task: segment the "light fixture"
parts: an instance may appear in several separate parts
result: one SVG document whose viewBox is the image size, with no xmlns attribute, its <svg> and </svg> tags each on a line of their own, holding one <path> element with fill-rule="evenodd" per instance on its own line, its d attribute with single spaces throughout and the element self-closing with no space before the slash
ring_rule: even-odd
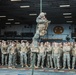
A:
<svg viewBox="0 0 76 75">
<path fill-rule="evenodd" d="M 12 24 L 9 22 L 7 23 L 5 24 Z"/>
<path fill-rule="evenodd" d="M 31 6 L 28 5 L 26 6 L 20 6 L 20 8 L 29 8 Z"/>
<path fill-rule="evenodd" d="M 68 23 L 72 23 L 74 21 L 65 21 Z"/>
<path fill-rule="evenodd" d="M 20 0 L 10 0 L 13 1 L 22 1 Z"/>
<path fill-rule="evenodd" d="M 38 14 L 29 14 L 30 16 L 34 16 Z"/>
<path fill-rule="evenodd" d="M 0 18 L 7 17 L 5 16 L 0 16 Z"/>
<path fill-rule="evenodd" d="M 13 21 L 15 19 L 8 19 L 8 21 Z"/>
<path fill-rule="evenodd" d="M 72 18 L 72 16 L 64 16 L 64 18 Z"/>
<path fill-rule="evenodd" d="M 15 24 L 20 24 L 20 22 L 15 22 Z"/>
<path fill-rule="evenodd" d="M 63 13 L 63 15 L 71 15 L 73 13 Z"/>
<path fill-rule="evenodd" d="M 70 5 L 60 5 L 60 7 L 70 7 Z"/>
</svg>

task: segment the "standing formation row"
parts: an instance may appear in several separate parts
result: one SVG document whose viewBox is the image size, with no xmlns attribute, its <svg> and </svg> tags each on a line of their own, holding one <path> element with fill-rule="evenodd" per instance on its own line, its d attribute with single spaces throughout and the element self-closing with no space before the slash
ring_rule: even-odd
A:
<svg viewBox="0 0 76 75">
<path fill-rule="evenodd" d="M 40 67 L 44 68 L 42 67 L 47 67 L 57 69 L 63 68 L 63 69 L 67 68 L 70 69 L 72 67 L 73 70 L 75 68 L 76 52 L 76 43 L 74 42 L 66 42 L 62 43 L 52 42 L 53 43 L 47 42 L 41 42 L 37 44 L 39 44 L 39 45 L 37 49 L 37 50 L 36 54 L 37 53 L 35 65 L 36 68 Z M 18 40 L 14 41 L 6 41 L 2 40 L 1 42 L 0 40 L 1 57 L 1 64 L 4 65 L 8 66 L 8 68 L 14 67 L 19 64 L 20 65 L 22 66 L 20 67 L 31 67 L 32 63 L 33 55 L 33 51 L 34 47 L 33 49 L 34 45 L 33 44 L 28 42 L 29 41 L 25 41 L 21 40 L 20 43 Z"/>
</svg>

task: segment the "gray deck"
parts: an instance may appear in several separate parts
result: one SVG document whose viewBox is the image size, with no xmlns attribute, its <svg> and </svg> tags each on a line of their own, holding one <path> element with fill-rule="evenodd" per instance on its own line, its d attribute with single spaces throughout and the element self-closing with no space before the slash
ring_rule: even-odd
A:
<svg viewBox="0 0 76 75">
<path fill-rule="evenodd" d="M 76 75 L 76 70 L 72 70 L 74 71 L 70 70 L 69 71 L 67 70 L 53 70 L 45 68 L 46 69 L 37 69 L 34 71 L 34 75 Z M 27 69 L 23 68 L 24 69 L 10 69 L 4 68 L 0 68 L 0 75 L 31 75 L 31 69 Z"/>
</svg>

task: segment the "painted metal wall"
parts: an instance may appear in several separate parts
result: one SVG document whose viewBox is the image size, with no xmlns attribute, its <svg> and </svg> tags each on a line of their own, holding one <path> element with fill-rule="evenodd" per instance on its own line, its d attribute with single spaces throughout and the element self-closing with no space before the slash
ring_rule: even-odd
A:
<svg viewBox="0 0 76 75">
<path fill-rule="evenodd" d="M 68 34 L 71 39 L 69 40 L 72 41 L 74 40 L 71 38 L 71 33 L 72 33 L 74 28 L 69 24 L 50 24 L 48 28 L 47 34 L 42 38 L 56 39 L 59 39 L 66 40 L 66 37 Z M 27 28 L 24 26 L 26 25 L 15 25 L 11 26 L 6 26 L 6 28 L 1 30 L 1 34 L 3 35 L 5 31 L 17 31 L 18 34 L 21 34 L 23 32 L 31 32 L 35 33 L 36 27 L 36 25 L 31 26 L 33 27 Z M 64 28 L 64 32 L 61 34 L 56 34 L 53 32 L 53 28 L 56 26 L 62 26 Z"/>
<path fill-rule="evenodd" d="M 71 37 L 72 28 L 69 28 L 72 26 L 68 24 L 67 25 L 65 24 L 55 24 L 57 25 L 53 24 L 51 25 L 49 25 L 48 29 L 48 33 L 47 34 L 44 38 L 59 39 L 61 39 L 66 40 L 66 36 L 69 35 L 70 39 Z M 64 30 L 62 34 L 55 34 L 53 30 L 55 26 L 61 26 L 65 29 Z M 72 40 L 72 39 L 71 38 L 71 40 Z"/>
</svg>

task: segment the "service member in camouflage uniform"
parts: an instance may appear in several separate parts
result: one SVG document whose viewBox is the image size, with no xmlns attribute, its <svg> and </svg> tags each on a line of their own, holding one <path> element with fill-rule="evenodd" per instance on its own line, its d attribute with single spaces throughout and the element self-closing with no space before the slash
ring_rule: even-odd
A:
<svg viewBox="0 0 76 75">
<path fill-rule="evenodd" d="M 66 66 L 66 62 L 67 60 L 68 69 L 70 69 L 70 55 L 71 47 L 69 43 L 64 43 L 63 48 L 63 68 L 64 70 Z"/>
<path fill-rule="evenodd" d="M 48 67 L 52 66 L 50 67 L 53 68 L 53 64 L 52 57 L 52 47 L 50 43 L 48 41 L 47 43 L 47 47 L 46 51 L 47 57 L 47 63 Z"/>
<path fill-rule="evenodd" d="M 72 49 L 72 57 L 73 55 L 72 60 L 72 69 L 74 69 L 76 60 L 76 43 L 75 43 L 73 48 Z"/>
<path fill-rule="evenodd" d="M 2 65 L 4 65 L 4 62 L 6 66 L 7 64 L 8 51 L 7 52 L 8 44 L 7 46 L 6 41 L 3 40 L 2 43 L 1 47 L 2 59 Z"/>
<path fill-rule="evenodd" d="M 40 65 L 40 60 L 42 59 L 41 65 L 42 69 L 44 65 L 45 54 L 45 50 L 43 42 L 41 42 L 39 47 L 39 51 L 38 58 L 37 67 L 41 66 Z"/>
<path fill-rule="evenodd" d="M 20 58 L 22 68 L 24 65 L 24 63 L 26 67 L 28 67 L 27 64 L 27 51 L 25 42 L 23 40 L 21 41 L 20 52 Z M 23 63 L 23 61 L 24 61 L 24 62 Z"/>
<path fill-rule="evenodd" d="M 9 58 L 8 64 L 8 68 L 15 68 L 15 59 L 16 49 L 16 45 L 14 41 L 13 40 L 11 44 L 8 48 Z"/>
<path fill-rule="evenodd" d="M 54 63 L 55 69 L 58 68 L 56 69 L 60 69 L 60 62 L 59 64 L 60 58 L 60 47 L 59 47 L 57 42 L 54 42 L 54 44 L 52 48 L 54 49 L 52 50 L 53 52 L 52 51 L 53 55 Z"/>
</svg>

